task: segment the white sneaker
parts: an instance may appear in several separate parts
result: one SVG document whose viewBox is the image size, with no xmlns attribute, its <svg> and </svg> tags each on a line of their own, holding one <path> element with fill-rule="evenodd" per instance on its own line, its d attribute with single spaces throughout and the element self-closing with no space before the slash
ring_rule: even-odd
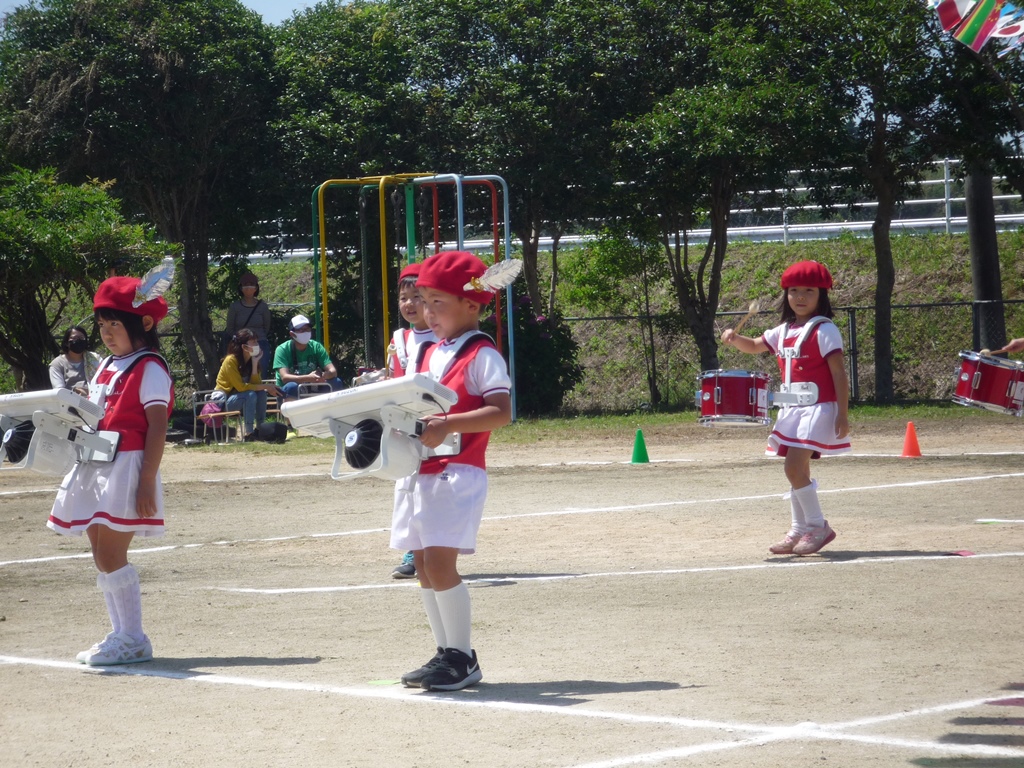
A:
<svg viewBox="0 0 1024 768">
<path fill-rule="evenodd" d="M 123 633 L 117 633 L 107 638 L 96 651 L 90 654 L 83 662 L 90 666 L 103 666 L 136 663 L 150 661 L 153 657 L 151 644 L 148 638 L 144 636 L 140 641 L 131 636 Z"/>
<path fill-rule="evenodd" d="M 102 640 L 96 643 L 87 650 L 77 653 L 76 660 L 81 663 L 85 663 L 90 656 L 100 650 L 109 641 L 114 637 L 115 633 L 112 631 L 105 636 Z"/>
</svg>

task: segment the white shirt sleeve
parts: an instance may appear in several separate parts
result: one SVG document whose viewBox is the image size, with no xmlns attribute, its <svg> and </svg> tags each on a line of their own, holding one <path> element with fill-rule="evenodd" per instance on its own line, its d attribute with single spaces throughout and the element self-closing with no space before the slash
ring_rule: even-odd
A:
<svg viewBox="0 0 1024 768">
<path fill-rule="evenodd" d="M 505 360 L 495 348 L 486 347 L 479 350 L 467 368 L 466 375 L 466 386 L 469 394 L 477 396 L 485 396 L 496 393 L 510 393 L 511 383 Z"/>
<path fill-rule="evenodd" d="M 144 408 L 152 405 L 159 404 L 167 405 L 170 401 L 172 382 L 171 377 L 161 364 L 154 360 L 148 360 L 140 364 L 144 366 L 142 379 L 140 385 L 140 401 Z"/>
<path fill-rule="evenodd" d="M 826 322 L 818 325 L 817 330 L 817 341 L 821 355 L 825 357 L 834 351 L 843 351 L 843 342 L 841 334 L 837 326 L 831 322 Z"/>
<path fill-rule="evenodd" d="M 765 343 L 773 353 L 778 354 L 779 344 L 782 327 L 781 325 L 765 331 L 762 335 L 762 337 Z"/>
</svg>

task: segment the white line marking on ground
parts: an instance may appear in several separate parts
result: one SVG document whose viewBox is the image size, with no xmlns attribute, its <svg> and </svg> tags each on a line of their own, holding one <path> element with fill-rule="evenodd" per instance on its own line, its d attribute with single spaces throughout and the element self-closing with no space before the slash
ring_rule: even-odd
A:
<svg viewBox="0 0 1024 768">
<path fill-rule="evenodd" d="M 576 461 L 554 462 L 542 463 L 535 465 L 526 465 L 529 466 L 543 467 L 576 466 L 597 466 L 620 465 L 647 464 L 693 463 L 701 461 L 703 459 L 683 458 L 677 458 L 673 459 L 651 459 L 646 462 L 620 461 L 610 460 Z"/>
<path fill-rule="evenodd" d="M 762 494 L 758 495 L 713 498 L 707 499 L 684 499 L 660 502 L 585 508 L 568 508 L 557 510 L 504 515 L 485 516 L 482 520 L 487 521 L 549 516 L 591 514 L 684 506 L 778 499 L 784 494 Z M 975 482 L 1024 477 L 1024 472 L 977 476 L 971 476 L 915 481 L 869 486 L 833 489 L 819 489 L 819 494 L 835 494 L 919 487 L 934 485 Z M 388 532 L 390 528 L 373 528 L 351 531 L 301 534 L 255 539 L 257 538 L 210 542 L 217 547 L 243 543 L 255 543 L 296 540 L 307 538 L 328 538 Z M 0 561 L 0 567 L 14 564 L 45 563 L 57 560 L 90 557 L 89 553 L 5 561 Z M 170 551 L 179 548 L 196 548 L 208 545 L 200 543 L 131 550 L 131 555 Z"/>
<path fill-rule="evenodd" d="M 43 667 L 95 674 L 117 674 L 264 689 L 323 693 L 360 698 L 386 699 L 425 704 L 435 704 L 496 710 L 609 720 L 639 724 L 664 725 L 685 728 L 746 732 L 767 735 L 787 729 L 774 726 L 763 726 L 672 716 L 650 715 L 572 708 L 556 705 L 471 698 L 471 692 L 455 697 L 448 694 L 433 694 L 405 689 L 396 685 L 384 688 L 344 686 L 199 673 L 192 671 L 160 670 L 157 661 L 146 667 L 135 665 L 107 667 L 91 667 L 73 662 L 0 655 L 0 663 L 5 664 Z"/>
<path fill-rule="evenodd" d="M 196 543 L 146 548 L 131 549 L 129 554 L 134 555 L 173 551 L 179 549 L 193 549 L 208 546 L 229 546 L 245 543 L 260 543 L 304 539 L 309 538 L 330 538 L 383 533 L 388 532 L 390 528 L 376 528 L 337 532 L 301 534 L 277 537 L 231 540 L 224 540 L 207 543 Z M 92 554 L 87 552 L 78 554 L 54 556 L 6 561 L 0 561 L 0 567 L 15 564 L 33 564 L 75 559 L 92 558 Z"/>
<path fill-rule="evenodd" d="M 485 516 L 484 520 L 500 520 L 517 518 L 579 514 L 590 514 L 695 505 L 776 499 L 782 498 L 783 494 L 761 494 L 757 495 L 712 498 L 708 499 L 684 499 L 659 502 L 584 508 L 570 508 L 548 511 L 496 516 Z M 975 482 L 1024 477 L 1024 472 L 978 476 L 970 476 L 955 478 L 947 478 L 835 489 L 819 489 L 818 494 L 837 494 L 855 492 L 876 491 L 955 483 Z"/>
<path fill-rule="evenodd" d="M 0 492 L 0 497 L 5 496 L 15 496 L 35 494 L 46 493 L 51 494 L 56 492 L 58 489 L 56 486 L 51 488 L 30 489 Z"/>
<path fill-rule="evenodd" d="M 304 473 L 283 473 L 220 478 L 169 480 L 164 481 L 165 486 L 198 482 L 208 484 L 233 483 L 273 479 L 288 479 L 325 476 L 325 472 L 306 472 Z M 633 461 L 596 460 L 594 461 L 554 462 L 534 464 L 493 464 L 495 469 L 567 466 L 589 466 L 632 465 Z M 923 458 L 949 458 L 997 456 L 1013 456 L 1024 455 L 1024 452 L 1008 451 L 991 451 L 989 452 L 968 452 L 930 453 L 924 454 Z M 869 458 L 904 458 L 901 454 L 889 453 L 852 453 L 822 457 L 832 459 Z M 50 487 L 18 490 L 0 491 L 0 497 L 45 493 L 57 493 L 58 485 Z M 672 459 L 651 459 L 648 463 L 652 464 L 667 463 L 698 463 L 706 460 L 701 458 L 676 458 Z"/>
<path fill-rule="evenodd" d="M 633 724 L 665 725 L 687 729 L 750 733 L 752 738 L 739 741 L 715 742 L 589 764 L 584 768 L 608 768 L 645 763 L 649 764 L 667 759 L 747 746 L 755 746 L 788 739 L 814 738 L 964 755 L 1022 757 L 1024 750 L 980 745 L 947 744 L 890 737 L 842 733 L 843 728 L 862 726 L 868 722 L 864 719 L 827 726 L 809 723 L 786 726 L 759 725 L 672 716 L 648 715 L 489 699 L 473 699 L 470 692 L 453 697 L 446 694 L 415 693 L 397 687 L 383 688 L 368 688 L 240 677 L 217 674 L 199 674 L 193 671 L 160 670 L 158 661 L 151 666 L 91 667 L 71 662 L 0 655 L 0 664 L 41 667 L 90 674 L 138 676 L 212 685 L 225 685 L 268 690 L 281 690 L 331 694 L 356 698 L 383 699 L 408 703 L 473 708 L 614 721 Z M 1000 696 L 930 707 L 875 718 L 875 722 L 884 722 L 952 710 L 980 706 L 1006 697 Z"/>
<path fill-rule="evenodd" d="M 846 560 L 802 560 L 794 562 L 763 563 L 727 566 L 716 566 L 655 570 L 639 570 L 553 575 L 526 575 L 506 577 L 463 578 L 468 585 L 530 582 L 534 583 L 602 578 L 615 578 L 641 576 L 657 576 L 799 568 L 818 566 L 835 566 L 909 562 L 929 560 L 942 560 L 959 561 L 1011 557 L 1024 557 L 1024 552 L 976 554 L 966 558 L 948 555 L 917 555 L 901 557 L 869 557 Z M 411 580 L 380 584 L 326 586 L 320 587 L 272 588 L 251 588 L 210 586 L 206 589 L 236 593 L 275 595 L 340 592 L 417 587 L 418 583 Z"/>
<path fill-rule="evenodd" d="M 1016 524 L 1020 524 L 1024 523 L 1024 520 L 998 519 L 977 519 L 976 522 L 979 523 L 1001 523 Z"/>
<path fill-rule="evenodd" d="M 628 756 L 574 766 L 573 768 L 620 768 L 627 766 L 646 764 L 652 764 L 676 758 L 681 758 L 738 748 L 763 746 L 769 743 L 789 738 L 786 734 L 779 735 L 767 735 L 739 741 L 721 742 L 713 742 L 677 748 L 656 752 Z"/>
</svg>

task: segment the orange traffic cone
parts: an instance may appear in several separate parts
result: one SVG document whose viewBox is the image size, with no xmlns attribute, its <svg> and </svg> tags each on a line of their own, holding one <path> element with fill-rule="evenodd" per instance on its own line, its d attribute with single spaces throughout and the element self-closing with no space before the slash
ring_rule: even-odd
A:
<svg viewBox="0 0 1024 768">
<path fill-rule="evenodd" d="M 901 457 L 905 457 L 913 458 L 922 456 L 915 428 L 913 422 L 908 422 L 906 430 L 903 449 Z"/>
</svg>

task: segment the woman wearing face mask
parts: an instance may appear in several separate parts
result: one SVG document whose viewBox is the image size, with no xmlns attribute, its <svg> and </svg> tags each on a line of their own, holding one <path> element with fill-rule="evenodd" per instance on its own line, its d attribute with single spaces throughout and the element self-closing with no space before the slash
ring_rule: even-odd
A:
<svg viewBox="0 0 1024 768">
<path fill-rule="evenodd" d="M 83 396 L 88 396 L 88 384 L 97 369 L 100 358 L 97 354 L 88 350 L 89 345 L 87 332 L 80 325 L 69 328 L 64 334 L 61 345 L 62 354 L 52 361 L 49 369 L 50 381 L 52 388 L 65 388 L 70 389 Z"/>
<path fill-rule="evenodd" d="M 263 352 L 258 361 L 258 366 L 261 378 L 266 378 L 271 348 L 268 336 L 272 320 L 270 311 L 266 302 L 259 298 L 260 289 L 258 277 L 250 272 L 241 277 L 239 288 L 241 299 L 232 303 L 228 310 L 225 333 L 229 339 L 243 329 L 248 329 L 254 333 Z"/>
<path fill-rule="evenodd" d="M 238 411 L 242 413 L 245 431 L 247 436 L 266 420 L 268 391 L 277 394 L 277 387 L 274 383 L 264 384 L 261 379 L 259 369 L 259 360 L 262 356 L 262 349 L 254 331 L 248 328 L 243 328 L 233 335 L 228 345 L 228 353 L 224 358 L 216 379 L 216 390 L 224 393 L 225 409 L 229 411 Z"/>
</svg>

